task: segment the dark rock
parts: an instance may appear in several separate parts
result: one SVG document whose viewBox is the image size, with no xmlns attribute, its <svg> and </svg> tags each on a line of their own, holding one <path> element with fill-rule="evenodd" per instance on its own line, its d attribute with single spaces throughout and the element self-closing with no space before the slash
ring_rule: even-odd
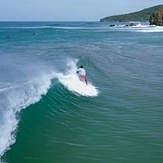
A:
<svg viewBox="0 0 163 163">
<path fill-rule="evenodd" d="M 114 27 L 115 25 L 116 24 L 111 24 L 110 27 Z"/>
<path fill-rule="evenodd" d="M 135 26 L 137 25 L 134 23 L 129 23 L 131 24 L 126 24 L 125 27 L 129 27 L 132 26 L 130 27 Z"/>
<path fill-rule="evenodd" d="M 151 26 L 152 25 L 163 26 L 163 9 L 160 10 L 156 12 L 155 12 L 151 15 L 149 21 Z"/>
<path fill-rule="evenodd" d="M 130 23 L 129 26 L 136 26 L 136 24 L 134 23 Z"/>
</svg>

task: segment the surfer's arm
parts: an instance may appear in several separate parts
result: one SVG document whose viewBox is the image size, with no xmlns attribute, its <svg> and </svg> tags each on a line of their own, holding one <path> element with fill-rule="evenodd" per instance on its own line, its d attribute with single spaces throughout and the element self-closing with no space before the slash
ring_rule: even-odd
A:
<svg viewBox="0 0 163 163">
<path fill-rule="evenodd" d="M 86 86 L 88 84 L 87 79 L 85 79 Z"/>
</svg>

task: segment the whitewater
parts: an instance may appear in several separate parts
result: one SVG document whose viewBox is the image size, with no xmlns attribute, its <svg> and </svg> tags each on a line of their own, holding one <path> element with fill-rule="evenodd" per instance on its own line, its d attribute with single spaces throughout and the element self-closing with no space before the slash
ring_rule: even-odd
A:
<svg viewBox="0 0 163 163">
<path fill-rule="evenodd" d="M 47 95 L 46 94 L 51 85 L 51 80 L 57 78 L 59 82 L 61 82 L 67 89 L 71 91 L 77 95 L 88 96 L 98 96 L 98 90 L 90 82 L 87 87 L 87 85 L 79 80 L 78 76 L 76 75 L 77 65 L 77 61 L 76 59 L 72 60 L 69 59 L 68 64 L 67 62 L 68 67 L 68 71 L 63 74 L 64 73 L 57 72 L 53 72 L 45 74 L 39 74 L 39 76 L 33 78 L 28 81 L 24 82 L 20 81 L 16 83 L 1 83 L 0 94 L 1 92 L 1 102 L 0 107 L 1 119 L 0 132 L 1 130 L 0 137 L 0 156 L 3 156 L 4 152 L 9 149 L 10 149 L 10 145 L 12 145 L 16 140 L 16 129 L 18 128 L 19 118 L 18 114 L 21 110 L 26 108 L 30 105 L 35 103 L 39 101 L 43 95 Z M 19 80 L 22 80 L 24 76 L 21 76 L 22 79 L 19 78 Z M 25 72 L 29 74 L 31 72 Z M 37 67 L 32 67 L 35 68 Z"/>
</svg>

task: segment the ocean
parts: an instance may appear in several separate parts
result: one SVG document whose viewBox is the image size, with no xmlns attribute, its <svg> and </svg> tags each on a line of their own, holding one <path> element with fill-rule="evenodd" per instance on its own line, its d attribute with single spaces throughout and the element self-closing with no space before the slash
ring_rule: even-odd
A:
<svg viewBox="0 0 163 163">
<path fill-rule="evenodd" d="M 0 22 L 0 163 L 163 163 L 163 27 L 151 26 L 146 23 L 139 23 L 135 26 L 126 26 L 120 23 L 111 27 L 109 22 L 101 23 L 103 22 Z M 88 85 L 80 81 L 76 74 L 76 70 L 82 63 L 87 73 Z"/>
</svg>

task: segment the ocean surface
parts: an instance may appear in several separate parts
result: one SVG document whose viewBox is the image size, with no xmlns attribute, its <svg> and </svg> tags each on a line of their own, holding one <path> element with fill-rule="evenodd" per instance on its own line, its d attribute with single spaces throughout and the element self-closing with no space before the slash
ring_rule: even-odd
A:
<svg viewBox="0 0 163 163">
<path fill-rule="evenodd" d="M 113 27 L 108 26 L 112 23 L 90 22 L 0 22 L 0 163 L 163 163 L 163 27 L 151 26 L 146 23 L 139 23 L 135 26 L 131 27 L 127 27 L 120 23 Z M 88 86 L 80 81 L 75 73 L 77 69 L 82 63 L 86 69 L 88 80 Z"/>
</svg>

